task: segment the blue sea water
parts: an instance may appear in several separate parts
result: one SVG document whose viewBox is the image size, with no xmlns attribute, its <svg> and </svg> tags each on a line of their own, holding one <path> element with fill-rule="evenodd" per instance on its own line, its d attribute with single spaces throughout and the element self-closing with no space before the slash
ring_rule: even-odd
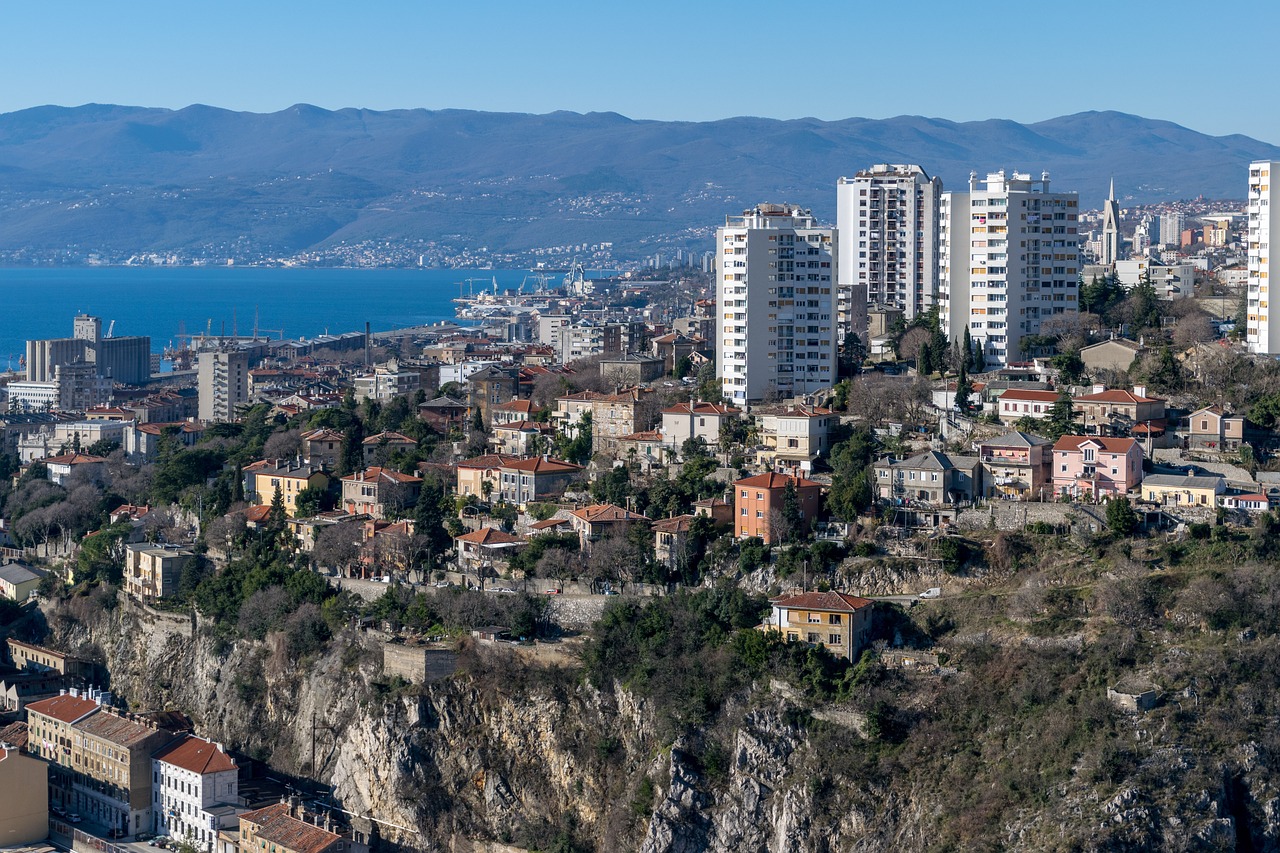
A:
<svg viewBox="0 0 1280 853">
<path fill-rule="evenodd" d="M 102 318 L 104 334 L 113 319 L 115 336 L 150 335 L 154 352 L 163 351 L 184 328 L 189 335 L 211 327 L 214 333 L 251 333 L 256 312 L 260 329 L 283 330 L 286 339 L 363 330 L 366 320 L 377 331 L 454 319 L 454 300 L 464 288 L 491 288 L 494 278 L 501 289 L 515 289 L 532 274 L 523 270 L 461 270 L 427 269 L 390 270 L 205 267 L 91 267 L 83 268 L 0 268 L 0 370 L 11 360 L 15 369 L 26 340 L 71 336 L 73 315 L 87 313 Z M 548 284 L 558 285 L 562 276 L 551 274 Z"/>
</svg>

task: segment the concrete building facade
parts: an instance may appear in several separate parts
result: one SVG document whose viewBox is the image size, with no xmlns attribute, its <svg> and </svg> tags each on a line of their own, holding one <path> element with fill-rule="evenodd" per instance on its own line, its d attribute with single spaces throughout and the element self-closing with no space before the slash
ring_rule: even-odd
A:
<svg viewBox="0 0 1280 853">
<path fill-rule="evenodd" d="M 249 402 L 249 371 L 252 365 L 250 353 L 238 350 L 223 350 L 198 353 L 199 419 L 207 423 L 237 421 L 238 415 L 237 408 Z"/>
<path fill-rule="evenodd" d="M 1027 173 L 990 173 L 984 182 L 971 173 L 968 192 L 944 192 L 940 208 L 940 321 L 949 340 L 960 340 L 967 325 L 975 345 L 983 347 L 988 367 L 1024 360 L 1022 338 L 1040 333 L 1042 322 L 1050 316 L 1078 311 L 1078 277 L 1081 265 L 1078 232 L 1079 194 L 1051 192 L 1047 172 L 1037 182 Z"/>
<path fill-rule="evenodd" d="M 1276 231 L 1278 208 L 1270 202 L 1277 199 L 1277 194 L 1271 187 L 1272 178 L 1280 176 L 1280 161 L 1254 161 L 1249 168 L 1247 211 L 1247 343 L 1251 352 L 1262 354 L 1280 354 L 1280 312 L 1272 318 L 1269 308 L 1269 290 L 1270 274 L 1278 268 L 1270 259 L 1270 235 Z"/>
<path fill-rule="evenodd" d="M 840 238 L 838 254 L 838 324 L 841 338 L 850 330 L 863 334 L 867 304 L 891 306 L 901 309 L 909 321 L 931 308 L 938 290 L 938 219 L 942 185 L 941 179 L 929 176 L 920 166 L 878 164 L 851 177 L 840 177 L 837 186 L 837 222 Z"/>
<path fill-rule="evenodd" d="M 736 404 L 777 396 L 788 397 L 830 387 L 836 381 L 837 337 L 833 288 L 838 242 L 836 229 L 819 227 L 810 211 L 788 204 L 760 204 L 738 216 L 727 216 L 725 225 L 717 230 L 717 333 L 715 345 L 717 371 L 724 396 Z"/>
</svg>

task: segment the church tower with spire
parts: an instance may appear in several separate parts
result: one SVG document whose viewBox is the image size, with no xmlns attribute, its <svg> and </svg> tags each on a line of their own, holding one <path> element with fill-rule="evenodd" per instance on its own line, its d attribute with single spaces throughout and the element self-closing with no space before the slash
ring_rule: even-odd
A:
<svg viewBox="0 0 1280 853">
<path fill-rule="evenodd" d="M 1120 216 L 1118 203 L 1115 197 L 1114 184 L 1114 178 L 1111 178 L 1109 197 L 1104 203 L 1103 211 L 1101 264 L 1108 267 L 1113 267 L 1119 258 L 1120 250 L 1120 237 L 1119 224 Z"/>
</svg>

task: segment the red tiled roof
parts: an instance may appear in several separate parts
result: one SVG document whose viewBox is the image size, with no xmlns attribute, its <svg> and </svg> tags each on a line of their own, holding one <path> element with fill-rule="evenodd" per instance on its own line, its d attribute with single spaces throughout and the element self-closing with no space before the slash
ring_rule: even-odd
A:
<svg viewBox="0 0 1280 853">
<path fill-rule="evenodd" d="M 872 601 L 868 599 L 837 592 L 809 592 L 771 599 L 771 603 L 777 607 L 791 609 L 845 612 L 854 612 L 871 605 Z"/>
<path fill-rule="evenodd" d="M 155 754 L 155 759 L 201 775 L 205 774 L 236 770 L 237 766 L 236 762 L 216 744 L 193 735 L 188 736 L 164 748 Z"/>
<path fill-rule="evenodd" d="M 596 504 L 573 511 L 572 515 L 589 523 L 603 523 L 619 521 L 648 521 L 649 519 L 645 516 L 612 504 Z"/>
<path fill-rule="evenodd" d="M 46 458 L 42 460 L 46 464 L 64 464 L 68 465 L 101 463 L 107 460 L 103 457 L 95 456 L 82 453 L 70 453 Z"/>
<path fill-rule="evenodd" d="M 28 726 L 26 722 L 18 721 L 10 724 L 0 729 L 0 743 L 4 743 L 21 750 L 25 750 L 28 742 Z"/>
<path fill-rule="evenodd" d="M 138 722 L 110 711 L 105 711 L 74 724 L 76 729 L 115 744 L 128 748 L 138 744 L 160 731 L 158 728 Z"/>
<path fill-rule="evenodd" d="M 33 711 L 65 723 L 72 723 L 101 708 L 95 701 L 66 694 L 28 704 L 26 708 L 28 712 Z"/>
<path fill-rule="evenodd" d="M 506 533 L 496 528 L 490 527 L 484 527 L 456 537 L 456 541 L 486 545 L 515 544 L 523 544 L 527 541 L 519 536 Z"/>
<path fill-rule="evenodd" d="M 364 439 L 362 443 L 366 445 L 376 445 L 383 441 L 390 442 L 417 444 L 415 440 L 407 436 L 397 432 L 386 431 L 375 435 L 370 436 Z"/>
<path fill-rule="evenodd" d="M 486 454 L 458 462 L 456 467 L 470 469 L 486 469 L 503 467 L 512 462 L 519 461 L 518 457 L 502 454 Z"/>
<path fill-rule="evenodd" d="M 539 456 L 528 459 L 514 459 L 499 467 L 538 474 L 558 473 L 582 470 L 582 466 L 564 461 Z"/>
<path fill-rule="evenodd" d="M 1086 402 L 1113 403 L 1140 403 L 1163 402 L 1161 398 L 1151 398 L 1138 395 L 1130 391 L 1119 389 L 1109 389 L 1101 392 L 1077 397 L 1073 401 L 1077 403 Z"/>
<path fill-rule="evenodd" d="M 1060 398 L 1060 394 L 1055 391 L 1023 390 L 1018 389 L 1011 389 L 1004 392 L 1000 397 L 1001 403 L 1007 400 L 1012 401 L 1043 402 L 1055 402 Z"/>
<path fill-rule="evenodd" d="M 685 532 L 689 530 L 694 516 L 686 514 L 658 520 L 654 522 L 653 526 L 654 532 L 677 533 Z"/>
<path fill-rule="evenodd" d="M 327 428 L 322 428 L 305 433 L 300 436 L 302 441 L 332 441 L 341 442 L 344 438 L 343 433 Z"/>
<path fill-rule="evenodd" d="M 538 407 L 530 400 L 515 399 L 492 407 L 494 411 L 510 411 L 528 413 L 536 411 Z"/>
<path fill-rule="evenodd" d="M 529 525 L 530 529 L 537 530 L 544 530 L 569 524 L 568 519 L 562 518 L 551 518 L 541 521 L 535 522 Z"/>
<path fill-rule="evenodd" d="M 421 479 L 415 476 L 401 473 L 392 469 L 375 466 L 342 478 L 346 482 L 358 482 L 385 481 L 403 483 L 421 483 Z"/>
<path fill-rule="evenodd" d="M 495 432 L 500 430 L 521 432 L 526 431 L 551 432 L 552 428 L 550 424 L 526 420 L 521 420 L 503 423 L 495 423 L 492 428 Z"/>
<path fill-rule="evenodd" d="M 254 825 L 256 836 L 274 846 L 278 846 L 297 853 L 318 853 L 343 840 L 341 836 L 302 820 L 292 817 L 288 803 L 279 803 L 240 815 L 240 820 Z"/>
<path fill-rule="evenodd" d="M 735 481 L 734 486 L 744 486 L 752 488 L 779 489 L 784 489 L 789 482 L 794 484 L 796 488 L 815 487 L 821 487 L 819 483 L 805 478 L 773 472 L 768 472 L 762 474 Z"/>
<path fill-rule="evenodd" d="M 622 436 L 617 440 L 622 441 L 645 442 L 660 442 L 664 439 L 661 432 L 657 430 L 649 430 Z"/>
<path fill-rule="evenodd" d="M 264 523 L 269 517 L 272 509 L 270 505 L 260 505 L 247 508 L 244 513 L 247 522 L 252 523 Z"/>
<path fill-rule="evenodd" d="M 1075 451 L 1080 449 L 1083 444 L 1093 442 L 1108 453 L 1127 453 L 1130 448 L 1136 445 L 1136 441 L 1131 438 L 1122 438 L 1095 436 L 1063 435 L 1054 445 L 1052 449 L 1056 452 L 1063 451 Z"/>
<path fill-rule="evenodd" d="M 726 404 L 700 402 L 691 404 L 686 402 L 677 404 L 662 410 L 662 414 L 689 414 L 692 407 L 692 414 L 722 416 L 741 414 L 741 410 Z"/>
</svg>

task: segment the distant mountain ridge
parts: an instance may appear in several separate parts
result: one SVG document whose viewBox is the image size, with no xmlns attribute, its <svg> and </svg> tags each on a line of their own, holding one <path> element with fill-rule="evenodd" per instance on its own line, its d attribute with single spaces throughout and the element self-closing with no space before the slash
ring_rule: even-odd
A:
<svg viewBox="0 0 1280 853">
<path fill-rule="evenodd" d="M 1244 198 L 1246 164 L 1258 158 L 1280 159 L 1280 148 L 1242 135 L 1211 137 L 1175 124 L 1116 112 L 1086 112 L 1025 125 L 1000 119 L 963 123 L 920 117 L 779 120 L 745 117 L 705 122 L 636 121 L 614 113 L 515 114 L 449 110 L 326 110 L 303 104 L 266 115 L 196 105 L 177 110 L 108 105 L 41 107 L 0 115 L 0 254 L 32 249 L 116 253 L 187 251 L 221 256 L 286 255 L 364 241 L 434 241 L 439 247 L 479 247 L 510 252 L 543 245 L 613 241 L 621 256 L 636 256 L 663 244 L 710 248 L 707 231 L 747 205 L 764 200 L 798 202 L 828 221 L 835 218 L 835 180 L 876 163 L 918 163 L 950 187 L 965 186 L 970 171 L 1049 171 L 1056 186 L 1081 193 L 1084 206 L 1098 206 L 1113 176 L 1119 193 L 1135 203 L 1191 197 Z"/>
</svg>

